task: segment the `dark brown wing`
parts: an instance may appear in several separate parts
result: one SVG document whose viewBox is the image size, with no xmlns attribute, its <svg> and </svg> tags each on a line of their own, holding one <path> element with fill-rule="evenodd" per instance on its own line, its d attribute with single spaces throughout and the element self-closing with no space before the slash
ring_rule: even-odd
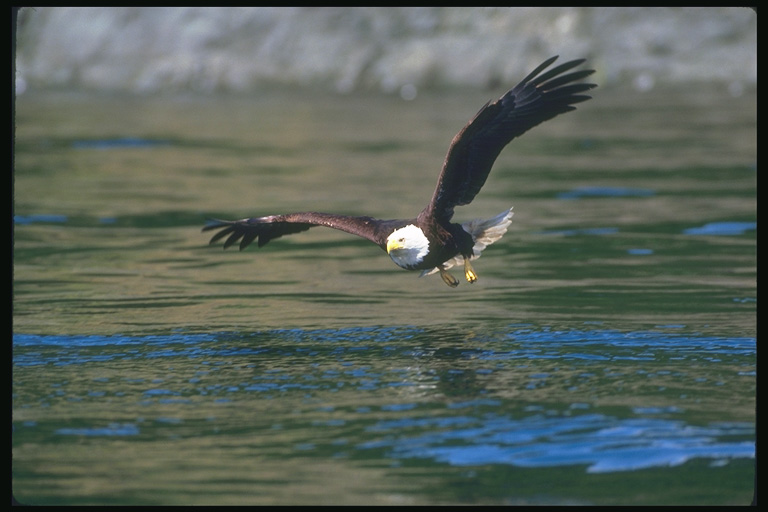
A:
<svg viewBox="0 0 768 512">
<path fill-rule="evenodd" d="M 225 236 L 224 249 L 228 248 L 239 240 L 240 251 L 256 240 L 258 247 L 262 247 L 271 240 L 282 236 L 305 231 L 316 226 L 323 226 L 347 232 L 367 239 L 385 248 L 387 235 L 386 228 L 391 221 L 382 221 L 368 217 L 355 217 L 314 212 L 302 212 L 291 214 L 249 218 L 234 221 L 218 220 L 212 220 L 204 227 L 202 231 L 221 229 L 210 239 L 210 244 L 214 244 Z"/>
<path fill-rule="evenodd" d="M 453 139 L 431 201 L 422 214 L 446 221 L 452 218 L 454 207 L 469 204 L 483 186 L 496 159 L 502 150 L 511 140 L 537 125 L 558 115 L 575 109 L 574 104 L 590 99 L 582 93 L 596 86 L 595 84 L 573 83 L 593 73 L 593 70 L 581 70 L 563 74 L 582 63 L 585 59 L 573 60 L 560 65 L 540 75 L 539 74 L 556 60 L 556 56 L 545 61 L 513 88 L 496 101 L 485 105 L 476 115 Z"/>
</svg>

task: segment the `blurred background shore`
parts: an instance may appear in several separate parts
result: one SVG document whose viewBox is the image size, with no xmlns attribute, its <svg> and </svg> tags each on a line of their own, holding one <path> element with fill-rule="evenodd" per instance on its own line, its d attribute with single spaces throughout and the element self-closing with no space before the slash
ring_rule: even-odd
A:
<svg viewBox="0 0 768 512">
<path fill-rule="evenodd" d="M 733 96 L 757 85 L 756 12 L 745 7 L 661 8 L 564 8 L 368 7 L 310 8 L 260 7 L 256 8 L 84 7 L 38 7 L 20 9 L 17 14 L 15 76 L 16 94 L 42 90 L 77 90 L 142 94 L 190 92 L 205 93 L 231 92 L 246 93 L 266 87 L 308 87 L 339 93 L 362 91 L 398 94 L 407 99 L 426 89 L 459 87 L 488 88 L 513 82 L 548 56 L 559 54 L 564 59 L 586 57 L 599 73 L 596 79 L 603 87 L 631 87 L 636 90 L 688 83 L 721 83 Z"/>
</svg>

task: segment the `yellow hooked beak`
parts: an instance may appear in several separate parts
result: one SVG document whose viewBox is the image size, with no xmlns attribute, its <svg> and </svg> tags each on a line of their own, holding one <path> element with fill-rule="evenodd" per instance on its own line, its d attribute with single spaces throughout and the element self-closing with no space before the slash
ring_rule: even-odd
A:
<svg viewBox="0 0 768 512">
<path fill-rule="evenodd" d="M 387 245 L 386 249 L 388 253 L 390 253 L 394 250 L 399 250 L 404 249 L 403 239 L 391 239 L 387 241 Z"/>
</svg>

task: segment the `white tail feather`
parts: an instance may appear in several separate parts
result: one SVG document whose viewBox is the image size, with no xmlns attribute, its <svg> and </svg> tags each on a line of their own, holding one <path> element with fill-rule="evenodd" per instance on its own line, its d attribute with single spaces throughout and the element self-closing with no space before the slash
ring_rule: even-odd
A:
<svg viewBox="0 0 768 512">
<path fill-rule="evenodd" d="M 509 210 L 505 211 L 494 217 L 486 220 L 480 219 L 473 220 L 462 224 L 463 229 L 472 235 L 474 242 L 472 260 L 479 258 L 483 250 L 488 246 L 500 239 L 506 232 L 512 221 L 513 212 L 511 207 Z M 454 266 L 463 265 L 464 259 L 463 255 L 458 255 L 443 263 L 443 268 L 446 270 Z M 440 270 L 436 267 L 430 270 L 426 270 L 422 271 L 419 277 L 430 275 L 438 272 Z"/>
</svg>

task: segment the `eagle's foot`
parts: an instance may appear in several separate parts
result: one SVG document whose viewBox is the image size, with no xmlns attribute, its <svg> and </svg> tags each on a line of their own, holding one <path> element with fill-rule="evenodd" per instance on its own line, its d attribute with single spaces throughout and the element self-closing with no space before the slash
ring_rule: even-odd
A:
<svg viewBox="0 0 768 512">
<path fill-rule="evenodd" d="M 469 259 L 465 257 L 464 262 L 464 270 L 466 279 L 470 284 L 477 281 L 478 277 L 476 273 L 470 263 Z"/>
<path fill-rule="evenodd" d="M 449 286 L 454 288 L 459 285 L 459 281 L 452 275 L 448 272 L 442 268 L 439 268 L 440 275 L 443 281 Z"/>
</svg>

